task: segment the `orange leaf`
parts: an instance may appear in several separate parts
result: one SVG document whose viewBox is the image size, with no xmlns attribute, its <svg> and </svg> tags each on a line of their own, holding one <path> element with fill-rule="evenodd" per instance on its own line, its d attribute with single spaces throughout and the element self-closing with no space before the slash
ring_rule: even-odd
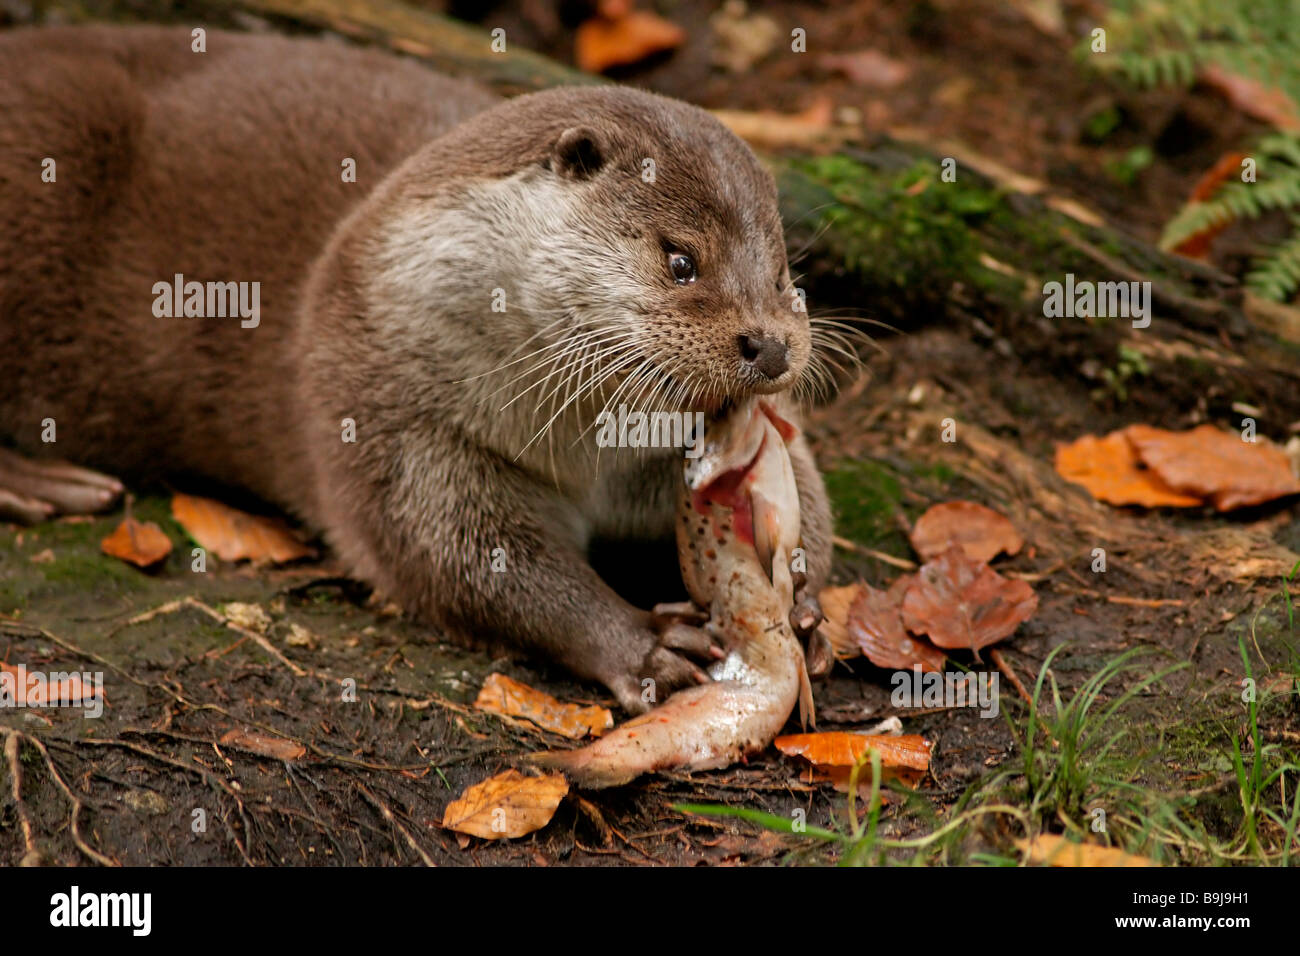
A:
<svg viewBox="0 0 1300 956">
<path fill-rule="evenodd" d="M 220 739 L 219 743 L 264 756 L 286 761 L 299 759 L 306 754 L 306 748 L 297 742 L 283 738 L 235 729 L 227 732 Z"/>
<path fill-rule="evenodd" d="M 119 525 L 114 532 L 101 541 L 101 549 L 104 553 L 144 568 L 154 565 L 165 558 L 172 550 L 172 543 L 165 533 L 153 522 L 141 523 L 128 516 Z"/>
<path fill-rule="evenodd" d="M 575 57 L 580 70 L 597 73 L 613 67 L 636 63 L 652 55 L 677 48 L 685 39 L 685 32 L 676 25 L 651 13 L 640 11 L 629 11 L 620 16 L 593 18 L 579 25 L 575 37 Z"/>
<path fill-rule="evenodd" d="M 1161 865 L 1148 858 L 1127 853 L 1120 849 L 1087 843 L 1073 843 L 1059 835 L 1040 834 L 1031 842 L 1020 838 L 1015 842 L 1022 851 L 1028 848 L 1030 864 L 1064 867 L 1157 867 Z"/>
<path fill-rule="evenodd" d="M 574 739 L 580 739 L 588 735 L 599 736 L 614 725 L 612 713 L 603 707 L 568 704 L 499 673 L 494 673 L 488 676 L 475 702 L 475 707 L 488 712 L 525 719 L 544 729 Z"/>
<path fill-rule="evenodd" d="M 469 788 L 461 796 L 447 806 L 441 824 L 445 828 L 486 839 L 509 839 L 526 835 L 546 826 L 570 786 L 561 774 L 527 777 L 514 770 L 508 770 Z"/>
<path fill-rule="evenodd" d="M 837 792 L 848 794 L 852 777 L 853 768 L 844 766 L 828 766 L 824 767 L 808 764 L 800 775 L 800 780 L 809 783 L 830 783 Z M 925 777 L 925 771 L 902 767 L 887 767 L 882 765 L 882 781 L 898 781 L 909 787 L 916 788 Z M 872 784 L 871 768 L 869 764 L 858 773 L 858 793 L 865 797 L 870 791 Z M 892 801 L 888 790 L 882 790 L 879 795 L 882 804 L 888 805 Z"/>
<path fill-rule="evenodd" d="M 45 671 L 30 671 L 23 665 L 13 666 L 0 662 L 0 674 L 9 674 L 9 682 L 0 682 L 0 687 L 5 683 L 11 684 L 5 690 L 4 698 L 13 697 L 13 707 L 22 702 L 27 706 L 42 707 L 80 704 L 95 700 L 100 694 L 93 683 L 83 681 L 81 674 L 73 673 L 51 684 Z M 41 680 L 32 681 L 39 672 Z"/>
<path fill-rule="evenodd" d="M 869 735 L 846 732 L 828 732 L 780 736 L 773 743 L 784 755 L 801 757 L 819 767 L 851 767 L 870 749 L 880 752 L 882 767 L 901 768 L 924 771 L 929 767 L 931 744 L 920 735 Z"/>
<path fill-rule="evenodd" d="M 979 649 L 1007 637 L 1037 611 L 1038 599 L 1030 585 L 1023 581 L 1003 578 L 985 564 L 972 561 L 956 546 L 937 559 L 922 566 L 902 600 L 903 622 L 910 631 L 927 634 L 938 647 Z"/>
<path fill-rule="evenodd" d="M 251 515 L 210 499 L 176 493 L 172 501 L 172 515 L 197 543 L 223 560 L 234 561 L 243 559 L 281 563 L 315 555 L 314 551 L 301 543 L 286 523 L 276 518 Z"/>
<path fill-rule="evenodd" d="M 904 626 L 901 611 L 903 597 L 914 581 L 914 576 L 903 576 L 896 580 L 887 593 L 865 585 L 850 609 L 846 629 L 866 657 L 878 667 L 894 669 L 910 669 L 917 666 L 926 671 L 941 671 L 946 658 L 944 654 L 923 638 L 909 636 Z"/>
<path fill-rule="evenodd" d="M 954 545 L 960 546 L 971 559 L 978 562 L 989 562 L 1001 552 L 1014 556 L 1023 545 L 1023 539 L 1009 520 L 998 512 L 979 504 L 965 501 L 954 501 L 934 505 L 917 520 L 910 535 L 912 545 L 924 561 L 933 560 Z"/>
<path fill-rule="evenodd" d="M 1195 507 L 1204 503 L 1200 497 L 1181 493 L 1172 488 L 1157 474 L 1141 465 L 1133 446 L 1123 432 L 1118 431 L 1101 438 L 1087 434 L 1071 444 L 1057 447 L 1054 469 L 1066 480 L 1083 486 L 1095 498 L 1113 505 L 1137 505 L 1145 507 Z"/>
<path fill-rule="evenodd" d="M 1208 497 L 1218 511 L 1226 511 L 1267 502 L 1277 498 L 1300 493 L 1300 485 L 1285 453 L 1262 437 L 1250 442 L 1243 440 L 1239 434 L 1226 432 L 1207 424 L 1185 432 L 1176 433 L 1143 425 L 1130 426 L 1124 432 L 1141 461 L 1171 487 L 1183 493 Z"/>
</svg>

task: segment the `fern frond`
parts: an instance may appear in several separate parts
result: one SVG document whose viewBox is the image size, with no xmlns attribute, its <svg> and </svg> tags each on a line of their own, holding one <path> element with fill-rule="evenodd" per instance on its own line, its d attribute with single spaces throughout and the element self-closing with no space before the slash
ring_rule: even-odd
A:
<svg viewBox="0 0 1300 956">
<path fill-rule="evenodd" d="M 1166 225 L 1160 240 L 1161 247 L 1167 249 L 1176 247 L 1194 235 L 1225 225 L 1235 219 L 1257 218 L 1268 210 L 1300 208 L 1300 167 L 1282 163 L 1267 164 L 1262 156 L 1259 167 L 1259 181 L 1254 183 L 1230 182 L 1222 185 L 1214 195 L 1206 200 L 1188 203 Z"/>
<path fill-rule="evenodd" d="M 1246 285 L 1250 290 L 1264 298 L 1279 302 L 1286 302 L 1300 287 L 1300 215 L 1292 219 L 1293 235 L 1255 262 L 1246 277 Z"/>
</svg>

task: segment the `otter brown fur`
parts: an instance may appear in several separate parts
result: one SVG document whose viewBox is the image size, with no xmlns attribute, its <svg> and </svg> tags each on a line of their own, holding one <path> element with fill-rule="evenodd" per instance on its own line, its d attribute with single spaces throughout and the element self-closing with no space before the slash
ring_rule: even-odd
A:
<svg viewBox="0 0 1300 956">
<path fill-rule="evenodd" d="M 708 412 L 749 392 L 787 392 L 806 372 L 811 347 L 806 314 L 794 305 L 773 181 L 746 146 L 699 108 L 627 88 L 565 88 L 502 101 L 485 90 L 388 55 L 319 41 L 207 31 L 207 53 L 193 53 L 188 29 L 61 28 L 0 34 L 0 441 L 33 458 L 57 457 L 135 480 L 199 478 L 250 491 L 318 528 L 351 570 L 410 611 L 459 638 L 501 637 L 609 686 L 627 708 L 642 708 L 641 680 L 655 679 L 660 694 L 700 677 L 692 639 L 661 640 L 648 619 L 601 580 L 587 558 L 593 539 L 671 540 L 682 450 L 598 448 L 591 423 L 610 396 Z M 188 280 L 260 282 L 260 322 L 248 329 L 237 318 L 156 318 L 154 285 L 179 273 Z M 822 484 L 805 445 L 791 449 L 801 492 L 809 584 L 822 583 L 829 565 L 829 515 Z M 680 255 L 688 253 L 699 276 L 682 283 Z M 46 420 L 57 422 L 57 442 L 41 441 Z M 356 183 L 340 175 L 346 158 L 356 161 Z M 41 180 L 45 159 L 55 160 L 55 182 Z"/>
</svg>

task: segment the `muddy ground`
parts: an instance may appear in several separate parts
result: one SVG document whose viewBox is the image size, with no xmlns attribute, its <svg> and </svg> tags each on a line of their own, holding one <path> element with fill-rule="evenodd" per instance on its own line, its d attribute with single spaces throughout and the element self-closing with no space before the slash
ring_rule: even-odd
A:
<svg viewBox="0 0 1300 956">
<path fill-rule="evenodd" d="M 982 502 L 1013 518 L 1027 547 L 997 566 L 1034 584 L 1040 609 L 1002 648 L 1005 666 L 1032 694 L 1040 671 L 1047 677 L 1041 707 L 1050 720 L 1069 713 L 1071 697 L 1128 651 L 1127 666 L 1101 688 L 1077 760 L 1069 727 L 1029 732 L 1029 706 L 1004 676 L 999 717 L 983 720 L 971 708 L 895 710 L 888 675 L 860 659 L 840 663 L 815 692 L 823 729 L 862 729 L 894 714 L 934 743 L 931 771 L 915 790 L 891 792 L 872 836 L 854 839 L 847 797 L 771 751 L 729 771 L 657 777 L 616 791 L 568 797 L 548 827 L 519 841 L 462 841 L 439 825 L 445 805 L 468 786 L 515 764 L 519 755 L 564 741 L 471 708 L 483 678 L 496 670 L 571 701 L 612 703 L 598 690 L 523 659 L 452 646 L 338 578 L 327 557 L 277 569 L 211 563 L 202 575 L 190 570 L 190 544 L 159 489 L 137 489 L 136 516 L 158 522 L 177 547 L 161 568 L 149 575 L 99 553 L 122 514 L 0 530 L 0 660 L 39 669 L 104 671 L 108 706 L 99 720 L 67 710 L 4 711 L 0 724 L 44 745 L 18 741 L 19 784 L 0 758 L 0 861 L 70 864 L 471 865 L 742 864 L 839 860 L 1016 863 L 1026 833 L 1083 831 L 1101 808 L 1109 826 L 1089 836 L 1168 863 L 1280 862 L 1288 840 L 1296 777 L 1244 784 L 1234 768 L 1234 749 L 1269 772 L 1300 761 L 1299 647 L 1282 580 L 1300 558 L 1300 505 L 1293 500 L 1233 516 L 1109 509 L 1058 479 L 1050 467 L 1055 442 L 1137 421 L 1180 428 L 1195 420 L 1202 398 L 1195 389 L 1144 395 L 1138 378 L 1123 400 L 1063 371 L 1047 342 L 977 338 L 937 317 L 863 350 L 867 374 L 813 414 L 808 426 L 835 502 L 840 537 L 835 580 L 887 584 L 913 556 L 904 528 L 932 503 L 959 498 Z M 905 120 L 936 138 L 966 139 L 1012 168 L 1050 180 L 1151 240 L 1202 171 L 1252 128 L 1204 91 L 1132 94 L 1087 80 L 1069 64 L 1067 39 L 1046 35 L 1004 4 L 857 4 L 858 13 L 778 3 L 844 51 L 880 46 L 912 70 L 906 86 L 868 100 L 825 73 L 772 64 L 750 76 L 717 75 L 701 50 L 627 78 L 715 106 L 803 109 L 814 92 L 860 108 L 882 127 Z M 678 803 L 711 803 L 774 814 L 849 835 L 843 845 L 779 834 L 754 823 L 678 812 Z M 273 618 L 268 650 L 204 612 L 232 601 L 261 604 Z M 234 728 L 299 742 L 307 753 L 282 761 L 219 743 Z M 1155 163 L 1127 186 L 1107 176 L 1107 162 L 1141 142 L 1155 146 Z M 1093 112 L 1110 104 L 1125 118 L 1111 140 L 1095 144 L 1079 134 Z M 540 31 L 535 46 L 564 60 L 565 34 Z M 1259 689 L 1255 719 L 1241 697 L 1247 670 Z M 957 420 L 956 442 L 941 440 L 940 421 Z M 1093 572 L 1094 548 L 1107 550 L 1107 572 Z M 526 25 L 525 4 L 499 7 Z M 1270 413 L 1300 419 L 1295 401 Z M 356 701 L 343 700 L 344 680 L 356 681 Z M 683 24 L 708 12 L 678 8 Z"/>
</svg>

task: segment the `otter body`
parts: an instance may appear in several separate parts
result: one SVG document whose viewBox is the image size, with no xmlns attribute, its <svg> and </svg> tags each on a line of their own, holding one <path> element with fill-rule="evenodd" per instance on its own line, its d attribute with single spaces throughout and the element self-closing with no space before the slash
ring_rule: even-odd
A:
<svg viewBox="0 0 1300 956">
<path fill-rule="evenodd" d="M 651 677 L 666 691 L 701 678 L 692 657 L 708 649 L 679 630 L 669 642 L 594 572 L 587 557 L 593 540 L 672 541 L 682 448 L 601 448 L 594 425 L 600 412 L 628 407 L 708 413 L 751 393 L 785 393 L 802 378 L 811 355 L 807 316 L 794 306 L 773 184 L 750 150 L 700 109 L 624 88 L 562 89 L 508 100 L 393 57 L 318 41 L 208 32 L 206 53 L 192 52 L 189 30 L 75 28 L 0 34 L 0 442 L 31 458 L 59 457 L 135 480 L 196 478 L 250 491 L 316 527 L 352 570 L 418 616 L 461 638 L 501 637 L 608 685 L 627 708 L 642 709 L 641 681 Z M 183 282 L 256 284 L 256 316 L 159 314 L 160 288 Z M 820 479 L 801 441 L 791 451 L 801 491 L 809 584 L 819 586 L 829 565 L 829 515 Z"/>
</svg>

